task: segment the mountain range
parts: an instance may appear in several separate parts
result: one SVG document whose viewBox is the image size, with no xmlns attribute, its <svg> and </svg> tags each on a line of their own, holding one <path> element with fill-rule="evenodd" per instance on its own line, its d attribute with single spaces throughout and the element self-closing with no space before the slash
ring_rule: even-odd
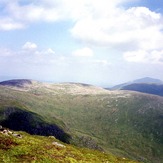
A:
<svg viewBox="0 0 163 163">
<path fill-rule="evenodd" d="M 0 83 L 0 125 L 15 131 L 24 131 L 33 135 L 54 136 L 61 141 L 68 144 L 74 145 L 81 148 L 88 148 L 97 150 L 108 154 L 112 153 L 113 158 L 125 158 L 142 162 L 160 163 L 163 159 L 162 155 L 163 151 L 163 97 L 135 91 L 123 90 L 107 90 L 99 87 L 78 83 L 66 83 L 54 84 L 44 83 L 31 80 L 24 79 L 20 80 L 15 80 L 5 81 Z M 26 157 L 28 156 L 28 152 L 26 152 Z M 5 150 L 1 149 L 5 154 Z"/>
</svg>

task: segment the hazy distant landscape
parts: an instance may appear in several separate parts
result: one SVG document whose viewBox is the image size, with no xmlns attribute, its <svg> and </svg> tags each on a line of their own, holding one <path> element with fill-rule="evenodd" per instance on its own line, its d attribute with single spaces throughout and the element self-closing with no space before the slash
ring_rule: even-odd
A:
<svg viewBox="0 0 163 163">
<path fill-rule="evenodd" d="M 106 88 L 109 90 L 127 90 L 140 92 L 145 93 L 152 94 L 156 95 L 163 96 L 163 83 L 162 81 L 158 79 L 155 79 L 147 77 L 145 78 L 139 79 L 129 82 L 118 85 L 115 86 L 111 88 Z"/>
<path fill-rule="evenodd" d="M 111 90 L 111 91 L 98 87 L 85 84 L 75 83 L 70 83 L 52 84 L 23 79 L 24 80 L 15 80 L 5 81 L 0 83 L 0 124 L 12 130 L 29 132 L 27 133 L 47 136 L 52 135 L 61 141 L 70 144 L 80 147 L 84 147 L 101 151 L 109 154 L 110 153 L 116 157 L 124 158 L 132 160 L 136 160 L 142 162 L 160 163 L 163 159 L 162 155 L 163 149 L 163 97 L 150 94 L 130 91 L 126 90 Z M 10 158 L 15 159 L 16 155 Z M 1 151 L 5 152 L 2 147 Z M 19 161 L 19 154 L 17 158 Z"/>
</svg>

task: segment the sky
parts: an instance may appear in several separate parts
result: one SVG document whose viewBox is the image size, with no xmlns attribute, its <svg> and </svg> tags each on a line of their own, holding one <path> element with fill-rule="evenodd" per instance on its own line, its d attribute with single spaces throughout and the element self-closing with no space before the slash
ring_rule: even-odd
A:
<svg viewBox="0 0 163 163">
<path fill-rule="evenodd" d="M 144 77 L 151 77 L 163 80 L 163 0 L 111 0 L 46 0 L 0 0 L 0 80 L 16 78 L 30 79 L 44 81 L 57 82 L 75 82 L 86 83 L 105 87 Z"/>
</svg>

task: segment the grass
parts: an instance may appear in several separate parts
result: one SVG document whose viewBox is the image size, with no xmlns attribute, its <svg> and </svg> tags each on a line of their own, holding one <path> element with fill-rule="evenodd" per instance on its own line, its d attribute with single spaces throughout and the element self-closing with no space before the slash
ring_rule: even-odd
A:
<svg viewBox="0 0 163 163">
<path fill-rule="evenodd" d="M 22 162 L 27 163 L 25 162 L 38 163 L 44 163 L 44 162 L 48 163 L 56 162 L 56 163 L 60 162 L 69 163 L 78 163 L 78 162 L 82 163 L 86 162 L 91 163 L 89 162 L 96 163 L 104 162 L 107 163 L 136 163 L 136 161 L 132 161 L 128 159 L 115 157 L 114 155 L 110 154 L 103 153 L 98 151 L 86 149 L 87 148 L 79 148 L 71 145 L 65 144 L 64 143 L 59 141 L 53 137 L 36 136 L 32 136 L 26 133 L 22 132 L 17 132 L 22 135 L 22 138 L 16 138 L 11 135 L 9 136 L 4 135 L 0 133 L 0 159 L 2 163 L 17 162 Z M 53 145 L 53 142 L 64 145 L 63 147 L 57 146 L 58 145 Z"/>
</svg>

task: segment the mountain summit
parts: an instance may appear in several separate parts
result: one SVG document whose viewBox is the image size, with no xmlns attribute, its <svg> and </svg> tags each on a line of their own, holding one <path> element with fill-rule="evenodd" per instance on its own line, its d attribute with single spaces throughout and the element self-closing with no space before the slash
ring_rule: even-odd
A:
<svg viewBox="0 0 163 163">
<path fill-rule="evenodd" d="M 0 85 L 7 86 L 21 87 L 25 86 L 26 85 L 31 85 L 32 84 L 32 80 L 24 79 L 13 79 L 15 80 L 11 80 L 0 82 Z"/>
<path fill-rule="evenodd" d="M 117 85 L 116 85 L 109 89 L 114 90 L 118 90 L 123 89 L 124 86 L 127 86 L 131 84 L 141 83 L 152 84 L 163 84 L 163 81 L 159 80 L 161 79 L 157 79 L 149 77 L 146 77 L 142 78 L 131 81 Z M 110 88 L 105 88 L 108 89 Z"/>
<path fill-rule="evenodd" d="M 160 79 L 149 78 L 151 77 L 147 77 L 143 78 L 132 81 L 132 83 L 149 83 L 152 84 L 150 83 L 159 84 L 163 84 L 163 80 L 162 82 Z"/>
<path fill-rule="evenodd" d="M 163 96 L 163 81 L 161 81 L 161 80 L 148 77 L 143 78 L 139 79 L 138 79 L 131 82 L 124 83 L 113 87 L 113 88 L 110 89 L 115 90 L 127 90 L 140 92 L 144 93 L 157 95 L 162 96 Z"/>
</svg>

